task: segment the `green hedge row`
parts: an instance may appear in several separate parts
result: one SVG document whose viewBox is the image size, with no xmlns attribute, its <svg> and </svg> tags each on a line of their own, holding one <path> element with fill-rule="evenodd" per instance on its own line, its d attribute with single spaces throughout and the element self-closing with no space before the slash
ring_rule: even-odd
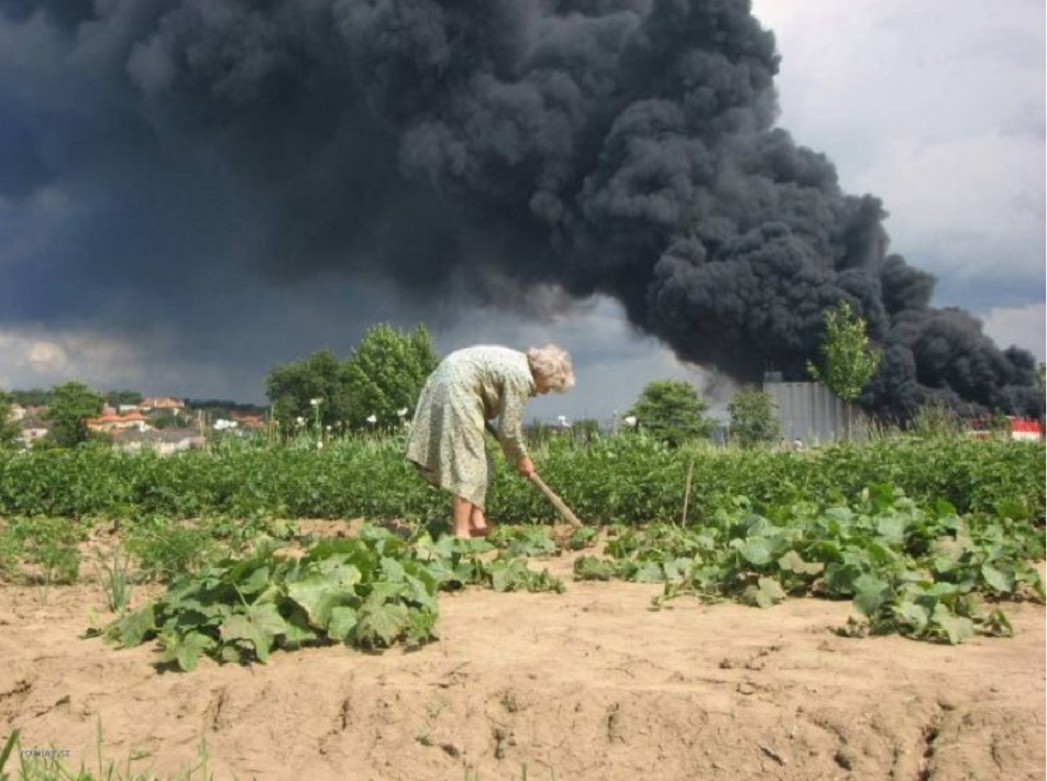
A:
<svg viewBox="0 0 1047 781">
<path fill-rule="evenodd" d="M 746 497 L 765 515 L 800 500 L 834 504 L 874 484 L 893 484 L 921 503 L 947 500 L 960 512 L 994 512 L 1003 504 L 1040 522 L 1044 521 L 1045 449 L 1042 443 L 948 439 L 934 440 L 886 439 L 867 444 L 842 444 L 804 453 L 726 449 L 698 446 L 671 449 L 638 435 L 622 435 L 582 444 L 563 437 L 539 446 L 532 452 L 538 471 L 584 521 L 596 522 L 678 521 L 682 514 L 688 471 L 691 475 L 688 518 L 693 523 Z M 444 517 L 448 511 L 447 496 L 429 487 L 403 458 L 399 441 L 344 439 L 319 450 L 308 442 L 270 448 L 233 443 L 210 452 L 190 452 L 164 457 L 151 453 L 127 454 L 105 448 L 85 447 L 70 451 L 0 452 L 0 515 L 102 516 L 123 517 L 145 514 L 185 517 L 213 514 L 266 515 L 294 518 L 356 517 L 424 519 Z M 551 520 L 555 511 L 497 455 L 494 483 L 488 497 L 489 513 L 494 520 Z"/>
</svg>

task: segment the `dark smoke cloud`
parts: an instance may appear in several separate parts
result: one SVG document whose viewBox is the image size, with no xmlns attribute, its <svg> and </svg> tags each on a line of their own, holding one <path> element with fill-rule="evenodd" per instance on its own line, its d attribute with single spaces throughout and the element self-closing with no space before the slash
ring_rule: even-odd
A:
<svg viewBox="0 0 1047 781">
<path fill-rule="evenodd" d="M 393 281 L 419 302 L 457 294 L 495 302 L 557 287 L 576 297 L 602 293 L 621 300 L 632 324 L 665 340 L 681 358 L 752 380 L 772 366 L 799 380 L 822 335 L 822 311 L 844 299 L 865 317 L 885 356 L 866 401 L 878 409 L 905 414 L 933 397 L 961 406 L 1031 413 L 1037 409 L 1033 357 L 1020 349 L 998 350 L 968 313 L 929 306 L 935 280 L 889 252 L 880 201 L 842 193 L 833 164 L 775 127 L 777 54 L 772 34 L 758 26 L 745 0 L 558 1 L 490 0 L 99 0 L 93 4 L 0 0 L 8 38 L 19 29 L 35 47 L 0 57 L 0 109 L 16 118 L 0 130 L 0 197 L 27 203 L 57 182 L 97 210 L 85 224 L 70 225 L 63 272 L 82 283 L 28 303 L 23 292 L 49 272 L 21 258 L 7 261 L 8 286 L 0 294 L 0 318 L 80 316 L 103 308 L 72 295 L 104 270 L 129 302 L 140 287 L 261 272 L 282 285 L 335 271 Z M 152 314 L 178 320 L 179 307 L 201 290 L 193 281 Z M 103 307 L 116 321 L 141 311 L 109 302 Z M 33 90 L 17 79 L 27 61 L 37 68 Z"/>
</svg>

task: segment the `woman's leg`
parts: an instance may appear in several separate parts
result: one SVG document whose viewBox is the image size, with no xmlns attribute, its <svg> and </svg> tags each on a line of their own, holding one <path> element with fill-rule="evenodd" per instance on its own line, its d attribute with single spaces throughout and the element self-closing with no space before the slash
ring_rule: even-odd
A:
<svg viewBox="0 0 1047 781">
<path fill-rule="evenodd" d="M 480 506 L 473 504 L 470 519 L 470 528 L 473 536 L 486 536 L 489 530 L 484 510 Z"/>
<path fill-rule="evenodd" d="M 452 500 L 452 515 L 453 533 L 458 537 L 467 538 L 471 536 L 470 531 L 470 523 L 475 505 L 463 498 L 455 495 Z"/>
</svg>

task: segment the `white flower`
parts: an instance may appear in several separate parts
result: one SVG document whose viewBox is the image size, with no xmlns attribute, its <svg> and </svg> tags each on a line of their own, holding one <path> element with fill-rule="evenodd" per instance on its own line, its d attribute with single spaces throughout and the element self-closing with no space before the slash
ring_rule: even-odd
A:
<svg viewBox="0 0 1047 781">
<path fill-rule="evenodd" d="M 296 418 L 296 422 L 298 426 L 303 426 L 305 423 L 305 418 L 300 416 Z"/>
<path fill-rule="evenodd" d="M 317 440 L 316 444 L 318 449 L 323 449 L 324 445 L 324 444 L 323 440 Z"/>
<path fill-rule="evenodd" d="M 369 424 L 373 425 L 377 423 L 377 419 L 376 415 L 372 414 L 366 418 L 366 420 Z"/>
<path fill-rule="evenodd" d="M 623 422 L 630 427 L 634 427 L 637 425 L 638 421 L 637 417 L 631 415 L 626 417 L 625 417 Z"/>
<path fill-rule="evenodd" d="M 309 401 L 311 406 L 315 407 L 319 406 L 322 402 L 322 398 L 314 398 Z"/>
<path fill-rule="evenodd" d="M 328 432 L 332 431 L 332 425 L 328 425 L 325 427 Z"/>
<path fill-rule="evenodd" d="M 409 410 L 410 409 L 406 407 L 401 409 L 397 410 L 397 413 L 396 413 L 398 417 L 402 418 L 406 416 Z"/>
</svg>

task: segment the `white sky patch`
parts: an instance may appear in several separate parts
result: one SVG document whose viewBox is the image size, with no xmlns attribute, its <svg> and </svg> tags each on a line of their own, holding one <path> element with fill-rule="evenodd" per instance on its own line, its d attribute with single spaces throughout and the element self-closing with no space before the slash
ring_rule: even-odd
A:
<svg viewBox="0 0 1047 781">
<path fill-rule="evenodd" d="M 858 178 L 862 190 L 883 194 L 891 216 L 888 221 L 894 247 L 910 257 L 935 255 L 949 258 L 949 271 L 963 279 L 978 277 L 989 269 L 1025 277 L 1043 273 L 1044 255 L 1043 250 L 1045 201 L 1043 172 L 1046 159 L 1042 140 L 1027 135 L 1007 136 L 996 134 L 952 140 L 920 147 L 911 138 L 884 145 L 880 166 L 866 170 Z"/>
<path fill-rule="evenodd" d="M 1047 341 L 1047 305 L 1040 303 L 1021 308 L 1001 309 L 992 309 L 983 318 L 986 333 L 999 345 L 1004 347 L 1016 344 L 1029 349 L 1040 363 L 1047 360 L 1045 345 Z"/>
<path fill-rule="evenodd" d="M 1045 213 L 1044 185 L 1045 153 L 1045 4 L 1014 0 L 987 3 L 980 0 L 846 0 L 754 0 L 754 14 L 775 33 L 783 61 L 777 81 L 782 112 L 779 123 L 803 145 L 827 154 L 837 167 L 844 191 L 875 194 L 885 202 L 893 250 L 904 254 L 912 265 L 949 279 L 951 293 L 965 300 L 935 301 L 942 306 L 956 304 L 982 311 L 1003 302 L 988 301 L 977 279 L 1007 274 L 1041 283 L 1018 288 L 1031 304 L 1043 301 Z"/>
<path fill-rule="evenodd" d="M 155 336 L 142 340 L 140 335 L 130 335 L 126 338 L 85 330 L 60 330 L 39 328 L 0 329 L 0 387 L 7 389 L 47 388 L 70 381 L 81 382 L 99 391 L 123 389 L 137 390 L 147 395 L 184 395 L 240 398 L 229 386 L 230 378 L 220 365 L 185 365 L 176 361 L 164 361 L 163 354 L 178 354 L 170 338 Z M 192 387 L 186 387 L 187 377 Z"/>
<path fill-rule="evenodd" d="M 18 330 L 0 330 L 0 372 L 10 385 L 19 388 L 46 387 L 74 379 L 89 384 L 98 383 L 107 389 L 121 383 L 140 379 L 144 368 L 144 355 L 128 341 L 88 332 L 59 332 L 49 329 L 22 329 Z"/>
</svg>

